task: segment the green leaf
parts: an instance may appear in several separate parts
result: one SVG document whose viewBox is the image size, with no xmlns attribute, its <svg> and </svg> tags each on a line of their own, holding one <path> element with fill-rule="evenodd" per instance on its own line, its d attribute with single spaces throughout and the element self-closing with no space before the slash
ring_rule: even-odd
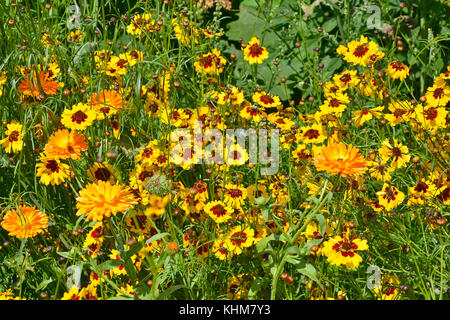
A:
<svg viewBox="0 0 450 320">
<path fill-rule="evenodd" d="M 172 286 L 167 289 L 157 296 L 156 300 L 162 300 L 166 298 L 166 297 L 171 295 L 173 292 L 182 288 L 188 288 L 184 285 L 174 285 L 176 286 Z"/>
<path fill-rule="evenodd" d="M 167 233 L 159 233 L 153 236 L 147 240 L 146 240 L 145 244 L 148 244 L 158 240 L 166 236 L 167 235 L 169 235 L 169 233 L 165 232 Z"/>
<path fill-rule="evenodd" d="M 275 238 L 274 234 L 271 234 L 271 235 L 264 238 L 259 241 L 256 245 L 257 252 L 260 253 L 265 250 L 268 244 L 271 240 L 275 240 Z"/>
<path fill-rule="evenodd" d="M 303 268 L 297 268 L 297 271 L 306 276 L 312 280 L 316 282 L 320 285 L 318 278 L 317 271 L 313 265 L 307 263 Z"/>
</svg>

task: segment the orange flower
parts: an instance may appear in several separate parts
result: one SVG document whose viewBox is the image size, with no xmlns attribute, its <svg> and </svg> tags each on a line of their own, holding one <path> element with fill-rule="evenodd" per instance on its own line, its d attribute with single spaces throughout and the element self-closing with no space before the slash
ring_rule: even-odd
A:
<svg viewBox="0 0 450 320">
<path fill-rule="evenodd" d="M 44 150 L 47 157 L 52 157 L 60 159 L 66 159 L 70 158 L 77 161 L 81 156 L 81 151 L 87 151 L 88 145 L 83 135 L 79 134 L 75 131 L 70 131 L 63 129 L 64 130 L 59 130 L 51 136 Z"/>
<path fill-rule="evenodd" d="M 78 216 L 85 214 L 87 214 L 86 220 L 101 221 L 104 217 L 108 217 L 112 214 L 115 215 L 116 213 L 125 211 L 132 208 L 133 204 L 137 203 L 132 193 L 118 184 L 112 185 L 109 181 L 105 182 L 100 180 L 95 183 L 88 184 L 84 189 L 80 191 L 80 196 L 78 197 L 76 206 L 78 210 L 76 214 Z"/>
<path fill-rule="evenodd" d="M 94 93 L 88 102 L 97 113 L 97 119 L 101 120 L 117 113 L 119 109 L 123 108 L 123 99 L 121 94 L 116 91 L 112 90 L 103 90 L 98 93 Z"/>
<path fill-rule="evenodd" d="M 32 96 L 37 97 L 41 94 L 40 87 L 44 93 L 52 96 L 57 94 L 57 91 L 60 87 L 59 83 L 50 79 L 50 76 L 46 73 L 40 70 L 39 74 L 39 78 L 38 80 L 35 72 L 32 80 L 27 78 L 22 79 L 19 84 L 18 88 L 19 92 L 27 96 Z"/>
<path fill-rule="evenodd" d="M 325 171 L 332 174 L 339 174 L 343 176 L 361 174 L 366 171 L 366 159 L 360 154 L 358 149 L 349 144 L 348 149 L 342 141 L 338 143 L 329 143 L 328 146 L 323 146 L 314 158 L 314 163 L 317 169 Z"/>
<path fill-rule="evenodd" d="M 9 210 L 3 218 L 1 225 L 4 229 L 8 231 L 10 236 L 14 236 L 20 239 L 23 238 L 33 237 L 39 233 L 42 233 L 47 226 L 48 221 L 48 217 L 42 212 L 38 210 L 34 207 L 23 206 L 19 205 L 19 212 L 14 209 Z"/>
</svg>

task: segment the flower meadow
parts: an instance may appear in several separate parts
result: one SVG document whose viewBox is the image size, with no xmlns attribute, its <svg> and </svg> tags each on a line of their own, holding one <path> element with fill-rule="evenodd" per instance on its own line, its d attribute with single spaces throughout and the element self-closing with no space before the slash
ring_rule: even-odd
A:
<svg viewBox="0 0 450 320">
<path fill-rule="evenodd" d="M 0 2 L 0 284 L 0 300 L 106 300 L 110 299 L 167 300 L 239 299 L 328 300 L 394 300 L 449 299 L 450 137 L 450 80 L 448 15 L 450 6 L 447 1 L 308 1 L 292 0 L 254 1 L 206 0 L 122 1 L 6 0 Z M 247 132 L 246 145 L 238 144 L 237 128 Z M 251 140 L 258 143 L 256 162 L 250 151 Z"/>
</svg>

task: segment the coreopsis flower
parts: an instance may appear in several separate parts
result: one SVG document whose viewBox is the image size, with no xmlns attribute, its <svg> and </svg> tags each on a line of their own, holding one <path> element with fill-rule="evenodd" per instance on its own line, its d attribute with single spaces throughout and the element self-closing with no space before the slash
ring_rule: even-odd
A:
<svg viewBox="0 0 450 320">
<path fill-rule="evenodd" d="M 93 93 L 91 97 L 88 100 L 87 105 L 90 105 L 95 111 L 97 115 L 97 119 L 101 120 L 116 114 L 120 110 L 124 107 L 123 98 L 121 94 L 114 90 L 102 90 L 97 93 Z"/>
<path fill-rule="evenodd" d="M 263 91 L 259 92 L 257 92 L 253 95 L 252 100 L 256 103 L 264 108 L 272 108 L 277 107 L 277 108 L 281 106 L 281 104 L 280 100 L 278 96 L 273 96 Z"/>
<path fill-rule="evenodd" d="M 306 146 L 302 144 L 299 144 L 292 152 L 292 157 L 297 161 L 308 161 L 312 159 L 312 156 L 310 150 L 306 148 Z"/>
<path fill-rule="evenodd" d="M 100 180 L 95 183 L 88 184 L 85 188 L 80 191 L 76 206 L 78 210 L 76 214 L 78 216 L 86 214 L 86 220 L 100 221 L 112 215 L 129 210 L 137 202 L 131 192 L 119 184 L 112 185 L 109 181 L 105 182 Z"/>
<path fill-rule="evenodd" d="M 277 127 L 286 132 L 290 132 L 293 127 L 295 126 L 295 122 L 288 118 L 289 117 L 284 116 L 279 112 L 275 112 L 277 113 L 272 113 L 267 116 L 268 121 L 274 123 Z"/>
<path fill-rule="evenodd" d="M 84 297 L 85 293 L 84 288 L 80 290 L 78 287 L 74 286 L 67 292 L 66 291 L 61 299 L 62 300 L 82 300 Z"/>
<path fill-rule="evenodd" d="M 427 102 L 430 106 L 437 107 L 441 106 L 444 107 L 447 105 L 450 100 L 450 86 L 446 83 L 445 79 L 438 77 L 434 82 L 433 86 L 428 88 L 427 89 L 425 96 Z"/>
<path fill-rule="evenodd" d="M 241 108 L 242 108 L 239 114 L 243 119 L 250 120 L 254 121 L 255 124 L 257 124 L 261 121 L 263 117 L 266 117 L 266 113 L 261 109 L 247 101 L 244 101 L 244 103 L 242 103 Z"/>
<path fill-rule="evenodd" d="M 43 233 L 47 227 L 48 223 L 48 219 L 47 215 L 34 207 L 19 205 L 18 210 L 14 209 L 8 210 L 4 216 L 0 224 L 2 228 L 6 230 L 10 236 L 13 236 L 19 239 L 33 237 L 40 233 Z"/>
<path fill-rule="evenodd" d="M 374 287 L 374 291 L 378 299 L 383 300 L 394 300 L 398 299 L 401 294 L 400 289 L 400 282 L 396 276 L 394 275 L 383 275 L 380 285 Z"/>
<path fill-rule="evenodd" d="M 0 71 L 0 97 L 2 96 L 3 92 L 3 87 L 5 84 L 7 80 L 6 71 Z"/>
<path fill-rule="evenodd" d="M 331 96 L 326 99 L 323 104 L 318 108 L 325 113 L 330 113 L 339 114 L 343 112 L 347 107 L 347 105 L 346 104 L 350 102 L 348 95 L 344 93 L 344 94 L 337 93 L 337 94 Z"/>
<path fill-rule="evenodd" d="M 349 269 L 353 269 L 357 268 L 362 261 L 362 257 L 355 251 L 363 251 L 368 250 L 367 240 L 359 238 L 347 231 L 341 236 L 336 236 L 331 238 L 323 243 L 322 254 L 326 256 L 329 263 L 336 266 L 345 265 Z"/>
<path fill-rule="evenodd" d="M 154 30 L 155 21 L 149 13 L 144 13 L 142 14 L 138 14 L 133 17 L 128 25 L 126 29 L 128 34 L 135 35 L 141 35 L 144 31 L 147 32 L 153 32 Z"/>
<path fill-rule="evenodd" d="M 194 44 L 198 44 L 199 31 L 198 29 L 194 27 L 195 23 L 185 18 L 181 18 L 182 21 L 179 21 L 179 19 L 175 18 L 171 20 L 175 35 L 179 42 L 181 42 L 183 46 L 188 46 L 191 42 L 191 38 L 194 43 Z"/>
<path fill-rule="evenodd" d="M 219 99 L 217 100 L 217 104 L 222 105 L 230 104 L 235 105 L 241 105 L 244 101 L 245 100 L 243 91 L 241 90 L 237 87 L 233 86 L 229 86 L 223 91 L 218 94 Z"/>
<path fill-rule="evenodd" d="M 269 54 L 265 47 L 264 47 L 260 45 L 260 41 L 257 37 L 252 37 L 249 43 L 241 50 L 243 50 L 244 60 L 248 61 L 251 64 L 262 64 L 264 60 L 268 58 Z"/>
<path fill-rule="evenodd" d="M 203 209 L 207 215 L 208 214 L 217 224 L 222 223 L 227 221 L 231 219 L 233 211 L 233 208 L 230 206 L 221 201 L 213 201 L 206 204 Z"/>
<path fill-rule="evenodd" d="M 237 300 L 246 299 L 248 294 L 249 289 L 251 282 L 256 278 L 248 274 L 240 274 L 238 275 L 234 275 L 228 280 L 227 287 L 227 298 L 230 300 Z"/>
<path fill-rule="evenodd" d="M 81 102 L 72 106 L 72 109 L 65 109 L 62 114 L 61 119 L 61 123 L 67 128 L 73 130 L 78 130 L 82 131 L 91 125 L 92 125 L 97 116 L 94 110 L 92 110 L 90 106 Z"/>
<path fill-rule="evenodd" d="M 71 31 L 69 35 L 67 36 L 67 40 L 70 42 L 80 43 L 81 42 L 84 35 L 84 31 L 83 33 L 81 30 L 74 30 L 76 31 Z"/>
<path fill-rule="evenodd" d="M 58 89 L 60 89 L 63 84 L 56 81 L 52 79 L 52 76 L 45 72 L 39 71 L 38 77 L 34 71 L 31 80 L 29 76 L 21 80 L 18 86 L 18 89 L 20 93 L 26 96 L 32 96 L 38 98 L 41 94 L 41 92 L 47 95 L 53 96 L 57 94 Z"/>
<path fill-rule="evenodd" d="M 336 86 L 339 88 L 335 90 L 337 91 L 341 91 L 346 90 L 346 89 L 355 87 L 360 81 L 359 77 L 357 75 L 357 70 L 346 70 L 340 74 L 337 74 L 333 76 L 333 82 L 329 83 L 326 89 L 328 90 L 332 86 Z M 325 96 L 328 96 L 331 92 L 328 91 L 328 95 L 325 89 L 324 90 Z"/>
<path fill-rule="evenodd" d="M 62 159 L 69 159 L 75 160 L 80 159 L 82 151 L 88 150 L 88 145 L 84 136 L 74 131 L 69 132 L 66 128 L 53 133 L 48 142 L 45 146 L 44 151 L 47 157 Z"/>
<path fill-rule="evenodd" d="M 381 181 L 386 182 L 391 180 L 391 176 L 390 174 L 395 171 L 394 167 L 390 166 L 384 161 L 382 159 L 378 159 L 378 160 L 368 162 L 368 171 L 370 175 L 378 181 Z"/>
<path fill-rule="evenodd" d="M 113 54 L 107 64 L 105 72 L 108 76 L 115 77 L 119 77 L 126 74 L 127 72 L 128 60 L 119 57 L 114 55 Z"/>
<path fill-rule="evenodd" d="M 351 112 L 353 113 L 353 117 L 352 119 L 355 124 L 356 128 L 361 126 L 366 122 L 370 120 L 374 117 L 378 119 L 382 117 L 383 115 L 382 111 L 384 110 L 384 106 L 378 106 L 380 107 L 370 108 L 364 107 L 360 110 Z"/>
<path fill-rule="evenodd" d="M 226 63 L 226 59 L 221 56 L 219 50 L 213 48 L 212 52 L 206 54 L 202 54 L 198 55 L 197 60 L 194 64 L 196 71 L 205 75 L 219 75 L 223 70 Z"/>
<path fill-rule="evenodd" d="M 43 153 L 40 157 L 41 162 L 36 165 L 37 173 L 36 172 L 37 177 L 40 177 L 40 182 L 46 185 L 58 185 L 62 183 L 66 180 L 70 180 L 73 174 L 68 165 L 64 163 L 62 163 L 59 159 L 46 157 Z"/>
<path fill-rule="evenodd" d="M 22 139 L 23 129 L 23 125 L 15 121 L 14 121 L 6 125 L 6 130 L 5 132 L 6 136 L 4 139 L 0 140 L 0 144 L 5 148 L 6 153 L 17 153 L 22 150 L 24 143 Z"/>
<path fill-rule="evenodd" d="M 387 75 L 394 79 L 399 79 L 402 81 L 408 77 L 409 73 L 409 67 L 404 64 L 398 60 L 391 62 L 388 67 L 385 71 Z"/>
<path fill-rule="evenodd" d="M 396 126 L 396 125 L 404 122 L 408 122 L 410 119 L 414 114 L 414 106 L 409 102 L 411 101 L 394 101 L 391 103 L 389 103 L 388 108 L 391 113 L 392 111 L 392 114 L 385 114 L 384 116 L 391 126 Z"/>
<path fill-rule="evenodd" d="M 129 67 L 135 66 L 134 65 L 138 62 L 139 62 L 143 60 L 143 52 L 138 50 L 133 50 L 119 55 L 119 58 L 127 60 L 127 63 Z"/>
<path fill-rule="evenodd" d="M 254 243 L 254 230 L 248 227 L 246 228 L 239 226 L 237 226 L 227 233 L 227 235 L 225 238 L 225 246 L 228 250 L 234 254 L 238 255 L 242 253 L 242 249 L 252 246 Z"/>
<path fill-rule="evenodd" d="M 233 208 L 236 209 L 236 208 L 240 208 L 245 204 L 245 200 L 247 197 L 247 189 L 242 186 L 231 183 L 229 183 L 225 185 L 224 196 L 224 201 Z"/>
<path fill-rule="evenodd" d="M 50 34 L 46 33 L 43 33 L 41 39 L 41 43 L 47 48 L 51 48 L 54 44 L 55 46 L 60 44 L 62 43 L 57 39 L 53 39 Z"/>
<path fill-rule="evenodd" d="M 218 239 L 214 241 L 213 248 L 213 252 L 216 257 L 221 260 L 224 260 L 231 259 L 233 255 L 232 254 L 225 246 L 225 241 L 222 239 Z"/>
<path fill-rule="evenodd" d="M 224 162 L 228 165 L 242 165 L 246 163 L 248 161 L 249 157 L 247 151 L 244 149 L 238 144 L 232 144 L 230 148 L 226 147 L 225 149 L 224 156 Z"/>
<path fill-rule="evenodd" d="M 360 76 L 361 81 L 359 83 L 357 87 L 359 89 L 360 93 L 366 96 L 373 98 L 383 99 L 384 94 L 387 90 L 385 82 L 382 78 L 374 77 L 372 73 L 366 73 Z"/>
<path fill-rule="evenodd" d="M 427 199 L 429 199 L 435 196 L 438 190 L 437 189 L 436 185 L 431 181 L 423 179 L 421 179 L 415 186 L 411 187 L 408 188 L 408 193 L 410 197 L 408 201 L 408 205 L 416 205 L 414 204 L 422 205 L 426 203 Z"/>
<path fill-rule="evenodd" d="M 390 142 L 389 139 L 385 139 L 382 144 L 382 146 L 379 150 L 379 154 L 386 163 L 389 159 L 392 159 L 391 166 L 397 168 L 405 167 L 408 162 L 409 162 L 411 157 L 408 153 L 408 148 L 400 143 L 394 137 L 393 142 L 393 146 Z"/>
<path fill-rule="evenodd" d="M 348 147 L 342 142 L 338 143 L 330 143 L 326 146 L 321 147 L 320 152 L 314 155 L 314 163 L 318 171 L 325 171 L 334 175 L 339 174 L 344 177 L 348 176 L 359 175 L 365 172 L 367 168 L 367 162 L 364 157 L 360 154 L 358 149 L 350 144 Z"/>
<path fill-rule="evenodd" d="M 344 60 L 353 64 L 358 65 L 367 66 L 367 64 L 372 64 L 380 60 L 384 57 L 384 53 L 378 49 L 378 45 L 374 42 L 368 40 L 366 36 L 361 36 L 360 40 L 354 40 L 348 43 L 347 46 L 340 45 L 337 49 L 337 53 L 344 56 Z"/>
<path fill-rule="evenodd" d="M 385 210 L 386 211 L 390 211 L 395 208 L 402 203 L 405 197 L 405 195 L 394 186 L 388 185 L 390 184 L 385 183 L 383 186 L 381 191 L 377 192 L 378 199 L 379 203 Z"/>
<path fill-rule="evenodd" d="M 447 122 L 446 117 L 447 119 L 448 111 L 443 107 L 434 107 L 429 105 L 425 106 L 418 104 L 414 109 L 414 118 L 420 125 L 423 129 L 434 132 L 438 129 L 443 129 L 447 126 Z"/>
<path fill-rule="evenodd" d="M 94 181 L 102 180 L 103 181 L 109 181 L 113 184 L 115 177 L 115 171 L 114 167 L 110 164 L 104 161 L 105 162 L 95 162 L 87 171 L 89 177 Z"/>
<path fill-rule="evenodd" d="M 300 134 L 299 141 L 302 143 L 307 144 L 311 143 L 312 144 L 317 144 L 321 143 L 327 139 L 327 134 L 322 125 L 321 124 L 317 124 L 315 123 L 310 126 L 304 127 L 299 128 L 299 136 Z"/>
</svg>

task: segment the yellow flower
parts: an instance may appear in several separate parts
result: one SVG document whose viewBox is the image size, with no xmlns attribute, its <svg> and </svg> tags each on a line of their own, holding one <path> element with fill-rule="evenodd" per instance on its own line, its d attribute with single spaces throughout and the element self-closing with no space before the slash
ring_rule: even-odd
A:
<svg viewBox="0 0 450 320">
<path fill-rule="evenodd" d="M 339 74 L 337 74 L 333 76 L 333 80 L 334 81 L 329 84 L 328 83 L 328 88 L 332 85 L 336 85 L 339 89 L 337 90 L 346 90 L 346 89 L 355 87 L 360 81 L 359 77 L 357 75 L 357 71 L 355 70 L 347 70 Z M 325 91 L 325 96 L 329 96 L 328 95 Z"/>
<path fill-rule="evenodd" d="M 379 286 L 375 286 L 374 291 L 378 298 L 378 299 L 385 300 L 393 300 L 398 299 L 401 293 L 400 292 L 400 282 L 396 276 L 392 275 L 383 275 L 382 280 L 381 278 L 381 283 Z"/>
<path fill-rule="evenodd" d="M 396 125 L 404 122 L 408 122 L 410 119 L 414 114 L 414 106 L 409 102 L 411 101 L 394 101 L 391 103 L 389 103 L 388 108 L 391 113 L 392 111 L 392 114 L 385 114 L 384 116 L 391 126 L 396 126 Z"/>
<path fill-rule="evenodd" d="M 260 42 L 258 38 L 254 37 L 252 37 L 250 41 L 245 47 L 243 50 L 244 58 L 244 60 L 249 61 L 250 64 L 262 64 L 264 60 L 268 58 L 269 54 L 265 47 L 260 46 Z"/>
<path fill-rule="evenodd" d="M 242 253 L 242 249 L 252 246 L 254 243 L 254 230 L 248 227 L 246 228 L 239 226 L 232 229 L 227 235 L 225 239 L 225 246 L 228 250 L 234 254 L 238 255 Z"/>
<path fill-rule="evenodd" d="M 450 100 L 450 86 L 446 83 L 445 79 L 438 77 L 435 81 L 433 86 L 428 88 L 425 95 L 427 103 L 431 106 L 436 107 L 440 106 L 445 107 Z"/>
<path fill-rule="evenodd" d="M 205 75 L 219 75 L 223 70 L 226 64 L 226 60 L 220 55 L 220 51 L 214 48 L 211 53 L 203 54 L 198 55 L 197 61 L 194 64 L 196 71 L 201 73 Z"/>
<path fill-rule="evenodd" d="M 58 185 L 62 183 L 67 179 L 71 179 L 73 172 L 69 168 L 67 164 L 61 162 L 59 159 L 55 158 L 47 157 L 43 154 L 41 154 L 40 159 L 41 162 L 36 165 L 37 171 L 36 175 L 40 178 L 41 183 L 45 185 Z"/>
<path fill-rule="evenodd" d="M 362 257 L 355 251 L 363 251 L 368 250 L 367 240 L 362 240 L 351 235 L 347 232 L 342 236 L 336 236 L 328 240 L 323 243 L 322 253 L 327 257 L 327 261 L 331 264 L 336 266 L 345 265 L 349 269 L 353 269 L 357 268 L 362 261 Z"/>
<path fill-rule="evenodd" d="M 22 150 L 23 146 L 22 134 L 22 130 L 23 126 L 19 123 L 14 121 L 12 123 L 8 124 L 7 123 L 7 128 L 5 132 L 6 136 L 7 137 L 1 140 L 0 139 L 0 143 L 5 149 L 6 153 L 17 153 Z"/>
<path fill-rule="evenodd" d="M 114 167 L 110 164 L 104 161 L 105 162 L 95 162 L 87 171 L 89 177 L 94 181 L 102 180 L 103 181 L 110 181 L 112 184 L 114 181 L 115 171 Z"/>
<path fill-rule="evenodd" d="M 408 162 L 409 162 L 411 157 L 408 153 L 408 148 L 400 143 L 394 137 L 394 145 L 390 145 L 389 139 L 385 139 L 382 144 L 382 146 L 379 150 L 379 153 L 383 160 L 383 161 L 387 162 L 390 158 L 393 160 L 391 164 L 392 167 L 397 168 L 405 167 Z"/>
<path fill-rule="evenodd" d="M 216 223 L 222 223 L 227 221 L 231 219 L 231 216 L 233 212 L 233 208 L 226 204 L 221 201 L 214 201 L 207 203 L 203 209 Z"/>
<path fill-rule="evenodd" d="M 143 31 L 151 32 L 155 31 L 153 27 L 155 23 L 155 19 L 152 19 L 151 14 L 147 13 L 143 13 L 142 15 L 140 14 L 135 15 L 131 20 L 129 25 L 128 25 L 126 29 L 128 34 L 137 35 L 141 35 Z"/>
<path fill-rule="evenodd" d="M 281 104 L 280 100 L 278 96 L 273 96 L 263 91 L 259 92 L 257 92 L 253 95 L 252 100 L 259 105 L 265 108 L 268 108 L 279 107 Z"/>
<path fill-rule="evenodd" d="M 387 75 L 388 75 L 394 79 L 400 79 L 402 82 L 409 74 L 409 70 L 408 66 L 407 66 L 398 60 L 391 62 L 388 67 L 385 71 Z"/>
<path fill-rule="evenodd" d="M 379 203 L 386 211 L 390 211 L 396 207 L 404 201 L 405 195 L 394 186 L 391 186 L 386 183 L 383 186 L 381 191 L 377 192 Z"/>
<path fill-rule="evenodd" d="M 84 35 L 84 34 L 85 33 L 80 30 L 74 30 L 76 31 L 71 31 L 69 35 L 67 36 L 67 40 L 71 42 L 81 43 L 79 42 L 81 42 Z"/>
<path fill-rule="evenodd" d="M 313 125 L 306 127 L 301 127 L 299 132 L 300 136 L 300 142 L 307 144 L 311 143 L 313 144 L 317 144 L 321 143 L 326 140 L 327 136 L 326 132 L 321 124 L 313 124 Z"/>
<path fill-rule="evenodd" d="M 87 105 L 83 103 L 78 103 L 71 108 L 73 109 L 65 109 L 62 114 L 61 123 L 67 128 L 73 130 L 78 130 L 82 131 L 91 125 L 92 125 L 97 116 L 95 112 Z"/>
<path fill-rule="evenodd" d="M 442 129 L 446 128 L 447 124 L 447 120 L 446 120 L 448 112 L 444 107 L 438 107 L 428 106 L 424 107 L 422 104 L 418 104 L 414 110 L 414 117 L 417 122 L 421 125 L 423 129 L 434 132 L 438 129 Z"/>
<path fill-rule="evenodd" d="M 364 107 L 360 110 L 356 111 L 353 111 L 353 116 L 352 120 L 354 121 L 356 127 L 360 127 L 361 126 L 366 122 L 370 120 L 374 117 L 378 119 L 382 117 L 382 111 L 384 110 L 384 106 L 378 106 L 380 107 L 370 108 Z"/>
<path fill-rule="evenodd" d="M 344 60 L 351 63 L 355 65 L 360 65 L 365 66 L 370 63 L 370 65 L 380 60 L 384 57 L 384 53 L 378 49 L 378 45 L 372 41 L 369 42 L 365 36 L 361 36 L 360 40 L 354 40 L 348 43 L 347 47 L 340 45 L 337 50 L 337 53 L 344 56 Z"/>
<path fill-rule="evenodd" d="M 85 290 L 84 289 L 80 290 L 78 287 L 74 286 L 67 292 L 66 291 L 61 299 L 62 300 L 79 300 L 83 299 L 85 294 Z"/>
<path fill-rule="evenodd" d="M 325 100 L 324 104 L 319 107 L 322 112 L 327 113 L 341 114 L 346 108 L 347 106 L 346 104 L 350 102 L 349 98 L 347 94 L 335 93 L 337 94 L 332 95 Z"/>
</svg>

